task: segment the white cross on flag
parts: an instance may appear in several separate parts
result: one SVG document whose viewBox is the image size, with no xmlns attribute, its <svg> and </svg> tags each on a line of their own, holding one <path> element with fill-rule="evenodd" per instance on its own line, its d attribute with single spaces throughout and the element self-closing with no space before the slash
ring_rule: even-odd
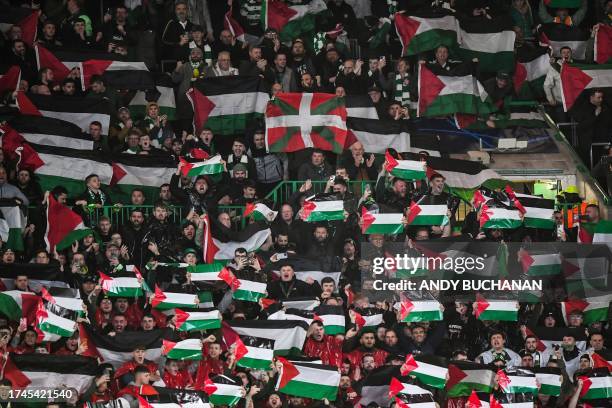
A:
<svg viewBox="0 0 612 408">
<path fill-rule="evenodd" d="M 293 152 L 313 147 L 328 151 L 340 153 L 345 146 L 347 135 L 346 118 L 347 114 L 343 98 L 339 98 L 332 94 L 316 93 L 279 93 L 268 103 L 265 114 L 266 130 L 266 144 L 269 152 Z"/>
</svg>

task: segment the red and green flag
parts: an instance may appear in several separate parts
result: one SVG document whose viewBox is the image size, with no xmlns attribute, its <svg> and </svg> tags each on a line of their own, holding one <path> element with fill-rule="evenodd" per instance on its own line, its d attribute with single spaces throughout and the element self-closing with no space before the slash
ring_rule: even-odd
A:
<svg viewBox="0 0 612 408">
<path fill-rule="evenodd" d="M 266 146 L 270 152 L 291 152 L 298 151 L 308 148 L 316 148 L 337 153 L 343 152 L 347 137 L 347 131 L 346 120 L 347 114 L 343 98 L 339 98 L 332 94 L 316 93 L 279 93 L 268 103 L 265 114 L 266 132 Z"/>
<path fill-rule="evenodd" d="M 406 180 L 421 180 L 426 178 L 426 163 L 423 161 L 401 160 L 395 159 L 387 150 L 385 153 L 385 170 L 393 176 Z"/>
<path fill-rule="evenodd" d="M 518 321 L 518 309 L 519 307 L 518 302 L 514 301 L 496 300 L 488 300 L 481 296 L 479 296 L 473 305 L 475 315 L 477 319 L 482 320 L 507 321 Z"/>
<path fill-rule="evenodd" d="M 224 172 L 224 166 L 220 155 L 216 155 L 211 158 L 207 160 L 201 162 L 193 163 L 188 162 L 181 158 L 181 162 L 183 165 L 181 168 L 181 173 L 185 176 L 191 177 L 195 177 L 201 175 L 206 175 L 219 174 Z"/>
<path fill-rule="evenodd" d="M 81 217 L 66 206 L 56 201 L 52 194 L 48 194 L 48 202 L 46 214 L 47 222 L 47 228 L 45 234 L 45 240 L 48 250 L 56 250 L 60 251 L 69 247 L 75 242 L 93 233 L 91 229 L 85 226 Z"/>
<path fill-rule="evenodd" d="M 597 64 L 592 65 L 576 64 L 562 64 L 560 75 L 563 104 L 565 111 L 569 111 L 573 106 L 578 97 L 585 91 L 596 89 L 607 89 L 612 88 L 612 64 L 601 65 Z"/>
<path fill-rule="evenodd" d="M 399 234 L 404 230 L 403 219 L 403 213 L 372 213 L 368 211 L 363 206 L 362 211 L 362 234 Z"/>
<path fill-rule="evenodd" d="M 449 14 L 431 13 L 424 12 L 411 15 L 404 13 L 395 13 L 395 26 L 398 37 L 402 45 L 402 55 L 417 55 L 434 49 L 441 45 L 445 45 L 450 48 L 457 45 L 459 27 L 458 22 L 454 16 Z"/>
<path fill-rule="evenodd" d="M 163 339 L 162 352 L 168 359 L 183 360 L 202 360 L 202 343 L 200 339 L 188 339 L 178 342 L 174 342 Z"/>
</svg>

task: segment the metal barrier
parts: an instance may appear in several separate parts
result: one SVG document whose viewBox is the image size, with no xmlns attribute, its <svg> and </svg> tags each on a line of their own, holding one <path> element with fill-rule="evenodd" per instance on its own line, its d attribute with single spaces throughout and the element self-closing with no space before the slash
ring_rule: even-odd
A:
<svg viewBox="0 0 612 408">
<path fill-rule="evenodd" d="M 130 214 L 132 210 L 139 209 L 143 212 L 144 216 L 148 219 L 153 216 L 154 205 L 143 205 L 139 206 L 133 205 L 124 205 L 120 206 L 105 206 L 101 208 L 95 208 L 87 209 L 91 226 L 96 226 L 102 216 L 109 218 L 113 226 L 121 226 L 129 222 Z M 244 206 L 219 206 L 217 211 L 229 213 L 231 219 L 233 229 L 238 230 L 245 227 L 247 221 L 243 218 Z M 186 215 L 182 206 L 170 206 L 168 209 L 168 219 L 174 224 L 180 225 Z"/>
<path fill-rule="evenodd" d="M 275 203 L 280 204 L 288 201 L 291 195 L 298 191 L 301 186 L 306 182 L 294 180 L 292 181 L 283 181 L 268 194 L 265 198 L 274 202 Z M 362 180 L 358 181 L 349 181 L 348 184 L 349 190 L 353 192 L 357 197 L 361 197 L 364 191 L 365 187 L 369 184 L 373 190 L 375 181 Z M 312 181 L 313 188 L 312 189 L 313 193 L 320 193 L 324 192 L 327 181 Z"/>
</svg>

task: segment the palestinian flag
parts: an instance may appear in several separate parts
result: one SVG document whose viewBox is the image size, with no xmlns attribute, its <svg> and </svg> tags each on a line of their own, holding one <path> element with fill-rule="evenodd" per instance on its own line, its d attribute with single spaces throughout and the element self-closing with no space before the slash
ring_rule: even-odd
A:
<svg viewBox="0 0 612 408">
<path fill-rule="evenodd" d="M 344 220 L 344 204 L 342 200 L 324 201 L 316 201 L 307 199 L 304 203 L 301 210 L 301 217 L 303 221 L 310 222 Z"/>
<path fill-rule="evenodd" d="M 257 302 L 266 296 L 267 283 L 258 282 L 244 279 L 237 279 L 237 282 L 233 289 L 232 299 L 252 302 Z"/>
<path fill-rule="evenodd" d="M 157 391 L 157 403 L 151 404 L 155 408 L 178 408 L 182 407 L 189 408 L 210 408 L 210 406 L 207 395 L 202 391 L 197 390 L 177 389 L 154 386 L 155 391 Z M 159 404 L 166 406 L 159 407 L 155 406 Z M 149 408 L 142 405 L 139 408 Z"/>
<path fill-rule="evenodd" d="M 139 188 L 143 190 L 146 197 L 153 198 L 162 184 L 168 182 L 176 171 L 176 165 L 174 161 L 171 157 L 163 157 L 147 155 L 121 154 L 113 156 L 112 171 L 112 178 L 109 185 L 112 186 L 115 192 L 125 198 L 126 201 L 134 188 Z"/>
<path fill-rule="evenodd" d="M 401 302 L 401 321 L 406 322 L 440 321 L 443 317 L 442 306 L 437 300 L 427 300 L 417 301 L 405 300 Z"/>
<path fill-rule="evenodd" d="M 188 339 L 177 342 L 170 341 L 163 339 L 162 352 L 168 359 L 183 360 L 202 360 L 202 340 L 198 338 L 196 339 Z"/>
<path fill-rule="evenodd" d="M 221 327 L 221 315 L 218 310 L 214 310 L 206 312 L 186 312 L 179 309 L 175 309 L 176 322 L 176 326 L 179 331 L 192 331 L 213 329 L 217 329 Z"/>
<path fill-rule="evenodd" d="M 527 47 L 520 47 L 517 55 L 517 59 L 514 71 L 513 79 L 514 87 L 516 94 L 524 98 L 536 98 L 544 95 L 543 86 L 545 78 L 550 67 L 550 60 L 547 47 L 539 47 L 535 48 Z"/>
<path fill-rule="evenodd" d="M 355 309 L 358 313 L 359 316 L 356 317 L 356 322 L 362 331 L 375 331 L 380 324 L 384 323 L 382 310 L 372 307 L 366 308 L 359 308 Z M 358 323 L 357 320 L 361 320 Z"/>
<path fill-rule="evenodd" d="M 245 34 L 244 30 L 240 24 L 232 17 L 232 7 L 231 5 L 228 11 L 224 17 L 224 29 L 229 30 L 234 37 L 239 41 L 245 43 Z"/>
<path fill-rule="evenodd" d="M 289 299 L 285 299 L 281 300 L 282 306 L 288 309 L 296 309 L 304 311 L 314 310 L 318 306 L 320 305 L 320 301 L 315 297 L 311 297 L 305 296 L 307 297 L 298 297 Z"/>
<path fill-rule="evenodd" d="M 176 119 L 176 104 L 173 84 L 170 77 L 166 74 L 156 79 L 154 89 L 138 90 L 130 102 L 129 101 L 128 107 L 133 118 L 143 118 L 146 114 L 146 107 L 149 102 L 154 102 L 158 103 L 160 115 L 166 115 L 170 121 Z"/>
<path fill-rule="evenodd" d="M 436 408 L 437 406 L 430 391 L 413 384 L 404 383 L 394 377 L 392 377 L 389 387 L 389 396 L 395 397 L 398 408 L 400 405 L 398 401 L 410 407 L 421 408 Z"/>
<path fill-rule="evenodd" d="M 162 354 L 161 348 L 163 339 L 167 336 L 167 330 L 163 329 L 155 329 L 147 332 L 139 331 L 126 331 L 118 333 L 114 336 L 110 336 L 96 332 L 87 326 L 81 325 L 79 329 L 80 343 L 86 343 L 88 355 L 93 356 L 100 357 L 102 361 L 112 364 L 116 369 L 124 363 L 131 360 L 134 347 L 141 345 L 145 346 L 145 358 L 148 360 L 158 362 Z M 117 377 L 124 374 L 116 372 Z"/>
<path fill-rule="evenodd" d="M 361 398 L 358 403 L 362 406 L 366 406 L 373 403 L 378 406 L 385 407 L 389 405 L 394 394 L 400 393 L 400 388 L 393 379 L 402 383 L 414 382 L 407 377 L 402 377 L 399 366 L 382 366 L 372 370 L 364 379 L 360 394 Z"/>
<path fill-rule="evenodd" d="M 520 227 L 522 224 L 522 220 L 520 216 L 520 212 L 517 210 L 502 208 L 490 207 L 485 203 L 482 208 L 480 222 L 481 228 L 490 229 L 488 228 L 499 229 L 511 229 Z"/>
<path fill-rule="evenodd" d="M 459 20 L 460 30 L 460 34 L 459 55 L 463 61 L 470 61 L 474 58 L 478 58 L 478 66 L 481 71 L 490 72 L 496 72 L 514 66 L 514 44 L 516 35 L 513 29 L 513 24 L 511 16 L 508 13 L 488 20 L 477 17 L 467 17 Z"/>
<path fill-rule="evenodd" d="M 531 371 L 527 369 L 520 369 L 520 368 L 513 371 L 509 371 L 499 370 L 497 373 L 497 381 L 502 390 L 506 393 L 516 394 L 517 393 L 523 393 L 538 394 L 538 387 L 535 374 Z"/>
<path fill-rule="evenodd" d="M 0 29 L 4 35 L 9 31 L 12 26 L 17 26 L 21 29 L 22 35 L 21 39 L 29 46 L 33 45 L 37 37 L 37 33 L 38 19 L 40 15 L 40 10 L 34 10 L 30 8 L 22 7 L 14 7 L 4 6 L 0 8 Z"/>
<path fill-rule="evenodd" d="M 19 162 L 21 168 L 31 169 L 36 175 L 43 191 L 51 191 L 54 187 L 61 185 L 67 189 L 70 196 L 76 196 L 82 193 L 85 188 L 84 177 L 89 174 L 97 174 L 103 184 L 107 185 L 111 182 L 113 175 L 113 167 L 107 162 L 99 157 L 97 152 L 81 150 L 75 150 L 43 145 L 32 145 L 27 142 L 16 132 L 4 133 L 3 140 L 3 150 L 7 156 Z"/>
<path fill-rule="evenodd" d="M 215 281 L 220 280 L 218 276 L 221 271 L 225 266 L 222 262 L 215 262 L 211 264 L 205 264 L 189 265 L 187 268 L 187 272 L 190 273 L 190 278 L 192 282 L 205 281 Z"/>
<path fill-rule="evenodd" d="M 37 145 L 42 145 L 79 150 L 93 150 L 94 143 L 90 135 L 85 135 L 79 127 L 63 120 L 48 117 L 25 115 L 18 115 L 10 121 L 11 127 L 17 131 L 27 142 Z"/>
<path fill-rule="evenodd" d="M 377 111 L 371 99 L 368 95 L 348 95 L 344 97 L 347 114 L 347 120 L 349 117 L 351 118 L 374 119 L 378 120 L 379 119 Z"/>
<path fill-rule="evenodd" d="M 563 64 L 561 68 L 561 84 L 563 100 L 563 104 L 565 111 L 569 111 L 582 92 L 586 90 L 612 88 L 612 64 L 604 65 L 590 65 L 568 64 Z"/>
<path fill-rule="evenodd" d="M 539 394 L 554 396 L 559 396 L 561 391 L 562 381 L 562 377 L 561 372 L 559 368 L 539 367 L 534 368 L 537 381 L 540 383 L 540 387 L 538 391 Z"/>
<path fill-rule="evenodd" d="M 516 197 L 525 210 L 524 217 L 524 222 L 526 227 L 548 229 L 552 229 L 556 226 L 553 219 L 554 207 L 554 200 L 546 199 L 536 196 L 521 194 L 516 193 Z"/>
<path fill-rule="evenodd" d="M 265 221 L 272 222 L 276 217 L 279 211 L 274 211 L 262 203 L 247 203 L 247 204 L 243 213 L 243 217 L 247 217 L 252 216 L 253 219 L 257 221 Z"/>
<path fill-rule="evenodd" d="M 594 57 L 596 64 L 603 64 L 610 63 L 612 58 L 612 26 L 600 24 L 597 29 L 595 36 L 594 49 L 595 50 Z"/>
<path fill-rule="evenodd" d="M 62 389 L 68 387 L 76 389 L 79 394 L 83 394 L 89 387 L 95 376 L 99 374 L 98 363 L 96 359 L 92 358 L 74 355 L 66 356 L 61 356 L 53 354 L 20 354 L 10 353 L 9 362 L 12 369 L 10 373 L 5 372 L 5 377 L 11 379 L 19 378 L 26 381 L 27 388 L 36 389 Z"/>
<path fill-rule="evenodd" d="M 441 389 L 445 387 L 446 382 L 446 378 L 449 373 L 446 360 L 435 356 L 417 356 L 415 357 L 409 354 L 400 369 L 401 374 L 405 376 L 407 375 L 414 376 L 424 384 L 432 387 Z"/>
<path fill-rule="evenodd" d="M 446 204 L 425 204 L 422 199 L 417 202 L 411 202 L 406 215 L 408 224 L 412 226 L 423 225 L 427 226 L 434 225 L 438 226 L 443 225 L 447 216 L 448 208 Z"/>
<path fill-rule="evenodd" d="M 476 318 L 480 320 L 507 321 L 518 321 L 518 309 L 519 307 L 518 302 L 514 301 L 496 300 L 487 300 L 480 296 L 473 305 Z"/>
<path fill-rule="evenodd" d="M 395 159 L 387 150 L 385 153 L 385 170 L 395 177 L 407 180 L 421 180 L 426 178 L 426 163 L 423 161 L 399 160 Z"/>
<path fill-rule="evenodd" d="M 409 15 L 402 13 L 395 13 L 395 26 L 398 37 L 402 45 L 402 55 L 416 55 L 433 50 L 441 45 L 445 45 L 450 48 L 454 48 L 457 44 L 459 25 L 457 19 L 449 13 L 444 13 L 429 11 L 425 11 L 414 15 Z"/>
<path fill-rule="evenodd" d="M 28 276 L 28 286 L 34 292 L 40 292 L 42 287 L 51 288 L 57 287 L 64 288 L 70 287 L 64 280 L 65 278 L 63 272 L 59 269 L 59 265 L 51 264 L 40 264 L 15 262 L 11 264 L 0 264 L 0 290 L 11 290 L 15 289 L 14 281 L 17 276 L 23 275 Z"/>
<path fill-rule="evenodd" d="M 44 286 L 41 290 L 41 296 L 45 302 L 45 307 L 50 311 L 60 316 L 72 318 L 76 321 L 76 317 L 83 316 L 85 315 L 85 306 L 80 296 L 78 289 L 66 288 L 56 288 L 52 287 L 47 290 Z"/>
<path fill-rule="evenodd" d="M 593 244 L 606 244 L 610 245 L 612 242 L 612 221 L 606 220 L 600 220 L 596 225 L 592 241 Z"/>
<path fill-rule="evenodd" d="M 18 65 L 14 65 L 9 68 L 4 74 L 0 75 L 0 94 L 4 94 L 6 92 L 13 92 L 18 90 L 21 78 L 21 70 Z"/>
<path fill-rule="evenodd" d="M 237 404 L 244 395 L 244 392 L 242 386 L 231 379 L 223 375 L 218 375 L 210 379 L 206 379 L 205 383 L 203 387 L 204 392 L 208 394 L 210 403 L 216 406 L 233 406 Z"/>
<path fill-rule="evenodd" d="M 393 147 L 397 152 L 413 151 L 408 125 L 403 121 L 381 121 L 377 119 L 372 119 L 357 117 L 348 117 L 347 120 L 348 133 L 353 135 L 354 138 L 363 144 L 365 152 L 372 153 L 384 153 L 387 149 Z M 347 113 L 350 108 L 347 107 Z"/>
<path fill-rule="evenodd" d="M 493 392 L 495 373 L 489 366 L 465 361 L 454 361 L 448 365 L 449 378 L 446 384 L 447 397 L 458 397 L 471 395 L 472 391 L 489 393 Z"/>
<path fill-rule="evenodd" d="M 144 295 L 142 284 L 137 277 L 110 277 L 101 272 L 100 273 L 101 283 L 102 288 L 107 295 L 111 297 L 138 297 Z"/>
<path fill-rule="evenodd" d="M 341 273 L 342 272 L 332 272 L 316 271 L 296 270 L 295 273 L 296 279 L 304 281 L 307 281 L 309 277 L 316 281 L 320 284 L 323 278 L 328 277 L 332 278 L 337 285 L 338 285 Z M 294 267 L 299 268 L 299 266 L 294 264 Z M 279 270 L 278 276 L 280 276 L 280 272 Z"/>
<path fill-rule="evenodd" d="M 249 225 L 238 233 L 234 241 L 223 242 L 217 238 L 211 237 L 205 254 L 211 257 L 210 261 L 215 260 L 226 260 L 233 259 L 236 248 L 245 248 L 249 252 L 257 251 L 266 241 L 271 234 L 271 230 L 268 228 L 266 223 L 257 222 Z M 206 255 L 204 258 L 209 261 Z"/>
<path fill-rule="evenodd" d="M 64 337 L 71 337 L 76 329 L 76 322 L 72 320 L 61 317 L 47 310 L 40 301 L 36 314 L 37 326 L 41 331 Z"/>
<path fill-rule="evenodd" d="M 294 308 L 290 308 L 282 309 L 280 303 L 275 303 L 274 305 L 266 309 L 267 319 L 270 320 L 299 320 L 304 322 L 309 325 L 314 321 L 317 316 L 314 311 L 315 307 L 311 310 L 302 310 Z"/>
<path fill-rule="evenodd" d="M 583 314 L 584 324 L 589 325 L 596 322 L 608 321 L 608 310 L 612 299 L 612 295 L 603 295 L 596 297 L 591 297 L 584 299 L 571 299 L 565 302 L 561 302 L 561 306 L 564 319 L 568 324 L 570 314 L 574 312 L 580 312 Z"/>
<path fill-rule="evenodd" d="M 183 167 L 181 169 L 181 173 L 185 176 L 191 177 L 195 177 L 201 175 L 206 175 L 219 174 L 225 171 L 223 166 L 222 159 L 220 155 L 216 155 L 208 159 L 201 162 L 192 163 L 188 162 L 181 158 L 181 163 L 183 163 Z"/>
<path fill-rule="evenodd" d="M 299 354 L 306 339 L 306 332 L 309 326 L 305 322 L 297 320 L 251 320 L 247 321 L 236 320 L 232 321 L 226 321 L 229 327 L 240 336 L 245 336 L 274 341 L 274 354 L 278 355 Z"/>
<path fill-rule="evenodd" d="M 402 222 L 404 215 L 401 213 L 371 213 L 367 211 L 365 207 L 362 207 L 362 221 L 363 223 L 361 228 L 363 234 L 399 234 L 404 230 L 404 226 Z"/>
<path fill-rule="evenodd" d="M 344 334 L 345 332 L 345 318 L 344 311 L 342 307 L 343 306 L 322 305 L 316 309 L 316 314 L 322 322 L 324 327 L 325 334 L 329 335 Z"/>
<path fill-rule="evenodd" d="M 548 7 L 555 8 L 578 8 L 582 5 L 580 0 L 544 0 L 544 4 Z"/>
<path fill-rule="evenodd" d="M 569 26 L 564 24 L 552 23 L 547 23 L 540 26 L 538 30 L 540 44 L 553 49 L 553 56 L 559 59 L 561 47 L 570 47 L 572 50 L 572 58 L 581 61 L 585 60 L 590 34 L 586 30 L 574 25 Z"/>
<path fill-rule="evenodd" d="M 0 199 L 0 213 L 2 217 L 0 220 L 0 237 L 6 248 L 9 248 L 15 251 L 24 251 L 24 246 L 22 232 L 25 226 L 27 220 L 21 210 L 20 206 L 15 203 L 15 200 L 11 199 Z"/>
<path fill-rule="evenodd" d="M 22 318 L 27 318 L 29 322 L 33 322 L 35 318 L 39 299 L 37 295 L 33 293 L 16 290 L 10 290 L 8 291 L 0 291 L 0 314 L 2 314 L 12 321 L 18 321 Z"/>
<path fill-rule="evenodd" d="M 151 299 L 151 304 L 153 308 L 161 310 L 167 310 L 177 308 L 194 308 L 199 302 L 199 297 L 195 294 L 164 292 L 157 286 L 156 286 L 154 295 Z"/>
<path fill-rule="evenodd" d="M 276 385 L 276 389 L 284 394 L 318 400 L 326 399 L 330 401 L 335 401 L 338 391 L 340 379 L 340 374 L 337 368 L 320 364 L 296 362 L 290 362 L 283 358 L 278 359 L 282 364 L 282 368 Z"/>
<path fill-rule="evenodd" d="M 576 347 L 580 350 L 584 350 L 586 345 L 586 336 L 584 332 L 579 329 L 567 328 L 558 328 L 536 327 L 534 328 L 528 328 L 527 331 L 528 335 L 533 335 L 538 339 L 537 350 L 543 352 L 548 352 L 552 353 L 553 349 L 552 345 L 558 345 L 562 343 L 563 337 L 569 334 L 573 335 L 576 340 Z"/>
<path fill-rule="evenodd" d="M 45 234 L 45 241 L 47 246 L 47 250 L 56 250 L 60 251 L 71 246 L 75 242 L 88 235 L 92 234 L 92 230 L 84 225 L 82 218 L 69 208 L 57 202 L 51 193 L 49 194 L 46 214 L 47 226 Z"/>
<path fill-rule="evenodd" d="M 561 271 L 562 261 L 561 255 L 558 253 L 548 253 L 542 254 L 530 253 L 526 250 L 524 250 L 519 254 L 520 258 L 520 262 L 524 273 L 532 277 L 547 276 L 554 276 L 559 275 Z"/>
<path fill-rule="evenodd" d="M 307 35 L 315 31 L 316 16 L 321 13 L 327 10 L 327 6 L 323 0 L 313 0 L 307 4 L 289 5 L 280 0 L 263 0 L 261 4 L 261 21 L 263 29 L 272 28 L 279 33 L 281 42 L 289 42 L 301 36 Z"/>
<path fill-rule="evenodd" d="M 17 104 L 21 113 L 25 115 L 40 116 L 59 119 L 76 125 L 81 128 L 83 132 L 88 132 L 90 123 L 94 121 L 100 122 L 102 126 L 102 135 L 108 135 L 110 124 L 111 108 L 108 102 L 104 99 L 56 95 L 25 94 L 19 91 L 17 98 Z"/>
<path fill-rule="evenodd" d="M 279 93 L 268 103 L 265 116 L 266 132 L 266 146 L 270 152 L 292 152 L 310 148 L 316 148 L 337 153 L 343 152 L 347 137 L 347 131 L 346 122 L 347 114 L 343 98 L 339 98 L 332 94 L 316 93 Z"/>
<path fill-rule="evenodd" d="M 610 264 L 610 255 L 607 247 L 601 245 L 585 246 L 578 245 L 573 252 L 562 253 L 563 259 L 562 267 L 563 273 L 567 280 L 566 284 L 574 284 L 579 285 L 572 290 L 569 285 L 567 286 L 568 294 L 574 293 L 584 298 L 590 294 L 583 291 L 594 286 L 604 285 L 607 291 L 606 283 L 605 284 Z"/>
<path fill-rule="evenodd" d="M 601 399 L 610 401 L 609 400 L 612 396 L 612 379 L 607 368 L 598 368 L 600 369 L 595 369 L 585 375 L 577 377 L 583 381 L 583 385 L 580 394 L 580 401 L 598 400 Z"/>
<path fill-rule="evenodd" d="M 253 120 L 263 117 L 269 97 L 261 78 L 257 77 L 228 76 L 222 77 L 208 78 L 196 81 L 193 88 L 187 91 L 187 96 L 192 105 L 194 113 L 194 128 L 199 132 L 202 128 L 207 127 L 211 129 L 215 135 L 233 135 L 243 133 L 249 123 Z"/>
<path fill-rule="evenodd" d="M 70 73 L 70 67 L 67 66 L 54 55 L 51 51 L 47 50 L 43 45 L 37 44 L 34 48 L 36 59 L 37 66 L 39 71 L 44 68 L 50 68 L 54 75 L 54 80 L 58 82 L 62 82 Z"/>
<path fill-rule="evenodd" d="M 228 328 L 224 328 L 224 337 L 227 345 L 230 336 L 236 339 L 233 341 L 234 351 L 236 358 L 238 366 L 258 370 L 266 370 L 270 368 L 274 357 L 273 345 L 273 341 L 245 336 L 241 338 L 232 330 Z M 231 332 L 231 335 L 228 335 L 227 331 Z M 247 342 L 246 345 L 243 340 Z"/>
<path fill-rule="evenodd" d="M 418 103 L 417 116 L 422 117 L 433 117 L 451 115 L 457 113 L 472 114 L 477 115 L 490 113 L 496 110 L 481 83 L 471 75 L 454 76 L 450 74 L 446 75 L 437 75 L 424 65 L 419 65 L 418 76 Z"/>
<path fill-rule="evenodd" d="M 125 89 L 134 90 L 151 89 L 155 87 L 153 78 L 144 62 L 138 61 L 130 61 L 132 62 L 95 59 L 83 61 L 80 65 L 83 91 L 90 87 L 90 83 L 93 76 L 98 75 L 102 75 L 108 85 L 116 89 Z"/>
</svg>

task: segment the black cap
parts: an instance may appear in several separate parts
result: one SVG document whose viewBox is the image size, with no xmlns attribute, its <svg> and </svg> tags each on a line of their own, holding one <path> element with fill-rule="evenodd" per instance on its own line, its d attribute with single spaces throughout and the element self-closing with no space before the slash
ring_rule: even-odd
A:
<svg viewBox="0 0 612 408">
<path fill-rule="evenodd" d="M 92 275 L 86 275 L 82 278 L 83 282 L 84 283 L 88 283 L 86 282 L 92 283 L 96 283 L 97 281 L 96 277 Z"/>
<path fill-rule="evenodd" d="M 504 71 L 498 71 L 496 75 L 496 78 L 502 80 L 510 80 L 510 74 Z"/>
<path fill-rule="evenodd" d="M 204 28 L 200 25 L 193 25 L 191 29 L 192 32 L 196 32 L 196 31 L 200 32 L 204 32 Z"/>
<path fill-rule="evenodd" d="M 378 86 L 376 82 L 374 82 L 368 89 L 368 93 L 373 91 L 382 92 L 382 89 Z"/>
</svg>

